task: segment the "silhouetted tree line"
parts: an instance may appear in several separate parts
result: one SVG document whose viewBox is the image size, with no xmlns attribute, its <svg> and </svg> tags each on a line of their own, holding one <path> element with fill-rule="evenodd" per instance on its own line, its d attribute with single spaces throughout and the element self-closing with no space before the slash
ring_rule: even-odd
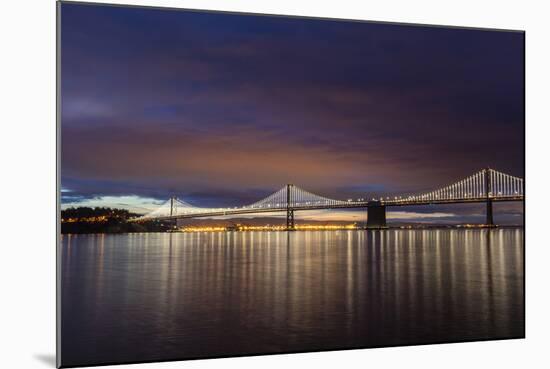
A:
<svg viewBox="0 0 550 369">
<path fill-rule="evenodd" d="M 124 209 L 116 209 L 104 207 L 78 207 L 76 208 L 69 208 L 61 211 L 61 231 L 63 234 L 74 233 L 80 234 L 87 233 L 121 233 L 144 232 L 160 232 L 167 231 L 172 225 L 168 222 L 157 221 L 139 222 L 129 222 L 130 219 L 140 215 Z"/>
</svg>

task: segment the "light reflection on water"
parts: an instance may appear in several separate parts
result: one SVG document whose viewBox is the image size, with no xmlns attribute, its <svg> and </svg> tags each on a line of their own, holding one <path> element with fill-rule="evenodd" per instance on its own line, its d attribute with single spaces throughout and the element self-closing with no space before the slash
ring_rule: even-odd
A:
<svg viewBox="0 0 550 369">
<path fill-rule="evenodd" d="M 63 365 L 138 361 L 375 346 L 483 339 L 520 337 L 524 336 L 523 313 L 523 231 L 519 229 L 492 230 L 419 230 L 196 233 L 104 235 L 66 235 L 62 237 L 62 349 Z"/>
</svg>

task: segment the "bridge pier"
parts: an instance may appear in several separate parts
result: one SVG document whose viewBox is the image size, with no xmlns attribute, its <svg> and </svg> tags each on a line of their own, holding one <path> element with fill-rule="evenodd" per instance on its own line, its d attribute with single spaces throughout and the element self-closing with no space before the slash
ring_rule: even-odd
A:
<svg viewBox="0 0 550 369">
<path fill-rule="evenodd" d="M 493 185 L 491 179 L 490 173 L 490 169 L 486 167 L 483 171 L 485 186 L 484 190 L 486 198 L 486 221 L 485 225 L 489 227 L 494 227 L 493 214 L 492 198 L 490 196 L 491 190 Z"/>
<path fill-rule="evenodd" d="M 289 208 L 287 208 L 286 227 L 287 230 L 291 230 L 291 231 L 295 230 L 294 215 L 294 210 Z"/>
<path fill-rule="evenodd" d="M 378 201 L 369 201 L 367 205 L 367 229 L 376 229 L 387 228 L 386 221 L 386 206 L 382 204 Z"/>
<path fill-rule="evenodd" d="M 293 199 L 292 196 L 292 191 L 293 185 L 291 184 L 287 184 L 286 187 L 286 208 L 287 212 L 286 223 L 286 229 L 287 231 L 291 231 L 295 230 L 294 215 L 294 210 L 291 208 Z"/>
<path fill-rule="evenodd" d="M 486 226 L 491 227 L 495 226 L 493 219 L 493 208 L 492 203 L 493 203 L 492 199 L 488 198 L 486 202 Z"/>
</svg>

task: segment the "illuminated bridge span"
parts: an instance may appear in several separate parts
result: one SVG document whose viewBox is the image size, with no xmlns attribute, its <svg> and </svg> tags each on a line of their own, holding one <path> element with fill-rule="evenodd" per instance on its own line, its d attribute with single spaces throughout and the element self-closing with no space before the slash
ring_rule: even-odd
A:
<svg viewBox="0 0 550 369">
<path fill-rule="evenodd" d="M 354 200 L 335 200 L 306 191 L 297 186 L 289 184 L 265 198 L 250 205 L 229 208 L 225 207 L 211 208 L 198 207 L 173 197 L 153 211 L 141 217 L 134 219 L 135 221 L 158 220 L 175 220 L 180 219 L 245 214 L 272 212 L 286 212 L 287 224 L 287 229 L 294 229 L 294 211 L 300 211 L 324 209 L 367 208 L 368 213 L 367 222 L 367 228 L 381 228 L 386 227 L 386 206 L 403 206 L 462 203 L 486 203 L 487 207 L 486 225 L 494 226 L 492 207 L 492 203 L 496 201 L 524 201 L 524 182 L 522 178 L 516 177 L 491 169 L 487 168 L 459 181 L 432 191 L 422 193 L 381 198 L 362 198 Z"/>
</svg>

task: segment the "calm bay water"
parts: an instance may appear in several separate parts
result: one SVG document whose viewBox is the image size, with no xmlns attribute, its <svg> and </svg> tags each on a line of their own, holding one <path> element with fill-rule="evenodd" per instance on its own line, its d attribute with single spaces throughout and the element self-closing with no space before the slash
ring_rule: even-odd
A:
<svg viewBox="0 0 550 369">
<path fill-rule="evenodd" d="M 219 356 L 413 344 L 498 338 L 524 337 L 523 233 L 521 229 L 473 230 L 447 230 L 430 230 L 263 232 L 198 233 L 103 235 L 63 235 L 62 240 L 62 360 L 64 365 L 162 360 Z"/>
</svg>

